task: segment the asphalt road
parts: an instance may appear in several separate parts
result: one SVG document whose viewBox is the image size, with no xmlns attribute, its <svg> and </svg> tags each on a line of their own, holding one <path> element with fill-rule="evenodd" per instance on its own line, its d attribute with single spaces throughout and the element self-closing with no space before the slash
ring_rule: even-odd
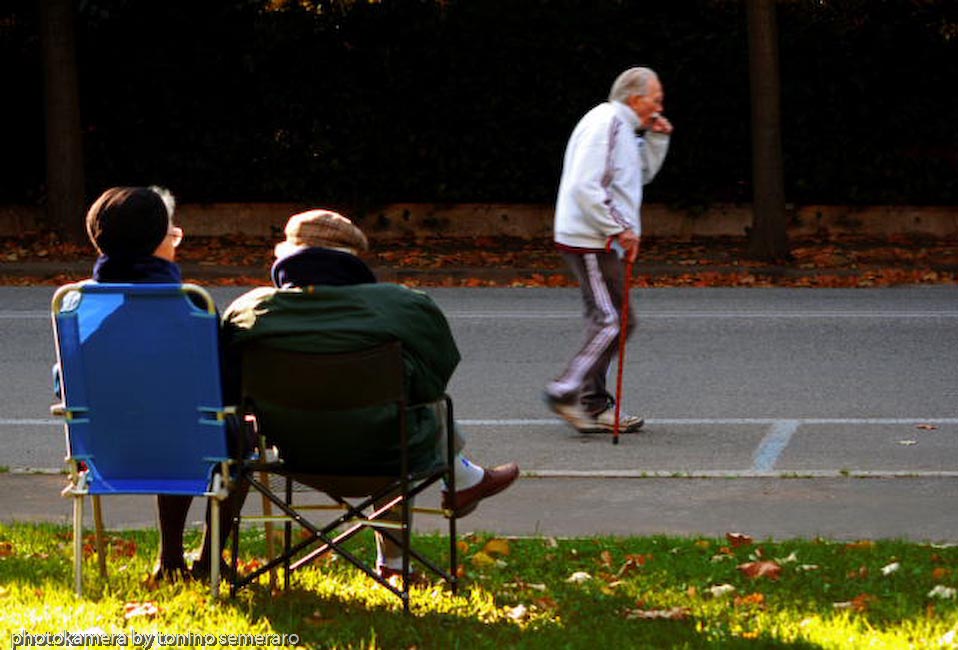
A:
<svg viewBox="0 0 958 650">
<path fill-rule="evenodd" d="M 447 314 L 464 357 L 450 388 L 458 418 L 469 435 L 469 454 L 484 465 L 517 459 L 526 474 L 517 486 L 464 522 L 467 527 L 513 534 L 664 533 L 719 533 L 741 529 L 758 536 L 898 537 L 958 541 L 958 480 L 958 288 L 937 286 L 868 290 L 750 289 L 655 289 L 634 292 L 638 329 L 629 346 L 625 375 L 625 407 L 648 418 L 646 428 L 613 447 L 610 436 L 580 436 L 553 417 L 541 403 L 542 386 L 561 368 L 581 339 L 578 291 L 561 289 L 429 289 Z M 20 475 L 22 468 L 59 469 L 64 451 L 62 427 L 47 415 L 53 347 L 47 311 L 50 288 L 0 288 L 0 442 L 0 464 L 18 471 L 0 477 L 0 491 L 23 496 L 2 501 L 0 519 L 64 519 L 69 504 L 51 505 L 46 499 L 63 479 Z M 116 512 L 114 525 L 151 525 L 152 510 L 139 504 Z M 213 296 L 222 307 L 243 289 L 216 289 Z"/>
</svg>

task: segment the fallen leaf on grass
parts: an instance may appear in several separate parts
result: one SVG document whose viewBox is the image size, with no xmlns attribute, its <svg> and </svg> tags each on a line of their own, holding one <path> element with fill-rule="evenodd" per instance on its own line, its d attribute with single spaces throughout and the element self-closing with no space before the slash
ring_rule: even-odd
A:
<svg viewBox="0 0 958 650">
<path fill-rule="evenodd" d="M 472 565 L 478 568 L 484 568 L 494 566 L 496 565 L 496 560 L 491 556 L 483 551 L 479 551 L 473 555 L 470 559 Z"/>
<path fill-rule="evenodd" d="M 559 606 L 558 602 L 548 596 L 544 596 L 535 600 L 534 605 L 541 610 L 546 611 L 552 611 L 557 610 Z"/>
<path fill-rule="evenodd" d="M 875 542 L 871 540 L 859 540 L 859 541 L 847 543 L 845 546 L 845 549 L 850 550 L 872 550 L 875 546 Z"/>
<path fill-rule="evenodd" d="M 900 563 L 894 562 L 882 567 L 881 571 L 884 576 L 888 576 L 892 574 L 897 572 L 900 568 Z"/>
<path fill-rule="evenodd" d="M 244 575 L 252 573 L 264 566 L 264 562 L 258 558 L 252 558 L 248 560 L 237 560 L 237 567 L 240 574 Z"/>
<path fill-rule="evenodd" d="M 930 598 L 950 599 L 954 599 L 958 593 L 955 588 L 946 587 L 942 585 L 937 585 L 926 595 Z"/>
<path fill-rule="evenodd" d="M 674 607 L 669 609 L 663 610 L 630 609 L 624 610 L 626 620 L 684 620 L 688 618 L 690 614 L 690 609 L 682 607 Z"/>
<path fill-rule="evenodd" d="M 733 603 L 736 608 L 749 607 L 764 608 L 765 604 L 765 598 L 764 594 L 758 593 L 754 593 L 743 596 L 736 596 Z"/>
<path fill-rule="evenodd" d="M 871 608 L 872 603 L 877 602 L 877 597 L 864 593 L 858 595 L 850 601 L 834 602 L 832 608 L 842 610 L 850 610 L 861 613 L 867 611 Z"/>
<path fill-rule="evenodd" d="M 519 590 L 524 590 L 547 591 L 547 585 L 540 583 L 528 583 L 517 577 L 515 582 L 508 583 L 504 583 L 503 587 Z"/>
<path fill-rule="evenodd" d="M 124 604 L 124 618 L 128 620 L 139 617 L 144 617 L 153 618 L 160 612 L 155 601 L 146 601 L 144 602 L 132 601 Z"/>
<path fill-rule="evenodd" d="M 727 584 L 715 585 L 709 588 L 709 591 L 713 597 L 718 598 L 735 592 L 737 590 L 733 585 L 725 583 Z"/>
<path fill-rule="evenodd" d="M 510 546 L 508 540 L 495 538 L 488 541 L 484 546 L 483 551 L 490 556 L 500 555 L 507 556 L 510 554 Z"/>
<path fill-rule="evenodd" d="M 0 557 L 9 557 L 15 555 L 15 549 L 13 543 L 9 541 L 0 542 Z"/>
<path fill-rule="evenodd" d="M 932 572 L 932 576 L 934 580 L 942 580 L 949 577 L 952 573 L 951 569 L 943 567 L 936 567 Z"/>
<path fill-rule="evenodd" d="M 626 557 L 626 560 L 617 572 L 617 577 L 621 577 L 629 575 L 637 571 L 649 561 L 652 559 L 653 555 L 639 554 L 631 554 Z"/>
<path fill-rule="evenodd" d="M 778 580 L 781 576 L 782 568 L 777 562 L 765 560 L 745 563 L 738 566 L 739 570 L 748 577 L 753 579 L 766 578 L 773 580 Z"/>
<path fill-rule="evenodd" d="M 567 583 L 580 584 L 592 580 L 592 576 L 588 573 L 583 571 L 578 571 L 571 574 L 566 580 Z"/>
<path fill-rule="evenodd" d="M 506 607 L 506 616 L 511 619 L 517 621 L 523 620 L 528 615 L 528 609 L 524 604 L 520 604 L 513 607 Z"/>
<path fill-rule="evenodd" d="M 112 538 L 108 541 L 111 554 L 115 557 L 122 557 L 131 558 L 135 556 L 137 551 L 137 544 L 135 540 L 120 538 Z"/>
</svg>

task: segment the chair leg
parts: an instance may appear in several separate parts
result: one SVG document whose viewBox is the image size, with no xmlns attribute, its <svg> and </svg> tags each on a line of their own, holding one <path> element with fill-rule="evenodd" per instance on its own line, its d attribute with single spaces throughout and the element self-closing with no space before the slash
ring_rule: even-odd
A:
<svg viewBox="0 0 958 650">
<path fill-rule="evenodd" d="M 232 548 L 231 557 L 232 577 L 230 583 L 230 598 L 235 598 L 237 591 L 237 586 L 239 581 L 238 574 L 239 541 L 241 522 L 241 511 L 233 512 L 231 548 Z"/>
<path fill-rule="evenodd" d="M 101 578 L 106 579 L 107 575 L 107 557 L 105 545 L 105 539 L 103 518 L 102 514 L 101 499 L 99 495 L 92 495 L 93 514 L 95 530 L 95 541 L 99 571 Z"/>
<path fill-rule="evenodd" d="M 220 546 L 220 506 L 219 499 L 215 497 L 210 497 L 210 547 L 210 569 L 211 591 L 213 599 L 218 598 L 219 594 L 220 568 L 221 558 L 222 554 Z"/>
<path fill-rule="evenodd" d="M 443 433 L 446 437 L 447 468 L 446 473 L 446 486 L 451 494 L 455 494 L 457 489 L 455 478 L 455 426 L 452 400 L 446 395 L 443 402 L 445 409 L 445 429 Z M 458 591 L 458 554 L 457 531 L 457 518 L 451 515 L 448 519 L 448 526 L 450 542 L 450 580 L 452 594 L 456 595 Z"/>
<path fill-rule="evenodd" d="M 78 598 L 82 597 L 82 573 L 83 551 L 83 501 L 84 495 L 80 494 L 75 494 L 73 501 L 73 538 L 74 546 L 73 550 L 74 558 L 75 594 Z"/>
<path fill-rule="evenodd" d="M 288 590 L 290 586 L 290 575 L 291 571 L 290 554 L 292 539 L 292 522 L 287 520 L 284 525 L 284 553 L 285 557 L 284 568 L 284 590 Z M 285 479 L 285 502 L 287 506 L 292 506 L 292 479 L 287 476 Z"/>
<path fill-rule="evenodd" d="M 275 557 L 274 527 L 272 521 L 266 521 L 265 526 L 265 531 L 267 546 L 267 560 L 270 561 Z M 262 511 L 264 516 L 271 517 L 273 513 L 272 504 L 265 495 L 261 495 L 262 503 Z M 271 592 L 276 589 L 277 579 L 277 573 L 275 568 L 271 568 L 269 572 L 269 584 Z M 268 473 L 264 471 L 260 473 L 260 481 L 268 484 L 269 478 Z"/>
<path fill-rule="evenodd" d="M 402 502 L 402 560 L 403 590 L 402 597 L 404 614 L 410 614 L 410 562 L 411 528 L 412 524 L 411 519 L 409 488 L 408 481 L 404 478 L 402 487 L 404 495 Z"/>
</svg>

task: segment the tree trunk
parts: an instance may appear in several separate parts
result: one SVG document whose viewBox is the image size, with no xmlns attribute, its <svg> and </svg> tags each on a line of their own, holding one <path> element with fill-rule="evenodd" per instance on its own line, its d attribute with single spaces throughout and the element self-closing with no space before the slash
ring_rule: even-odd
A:
<svg viewBox="0 0 958 650">
<path fill-rule="evenodd" d="M 70 0 L 40 0 L 41 35 L 43 56 L 46 121 L 47 204 L 46 209 L 47 225 L 67 240 L 78 242 L 86 241 L 83 216 L 85 204 L 84 174 L 74 26 L 74 3 Z"/>
<path fill-rule="evenodd" d="M 775 0 L 746 0 L 748 28 L 751 91 L 753 175 L 753 224 L 749 234 L 748 251 L 752 257 L 768 260 L 783 260 L 789 256 L 786 228 L 787 220 L 785 206 L 780 114 L 780 88 L 778 42 Z"/>
</svg>

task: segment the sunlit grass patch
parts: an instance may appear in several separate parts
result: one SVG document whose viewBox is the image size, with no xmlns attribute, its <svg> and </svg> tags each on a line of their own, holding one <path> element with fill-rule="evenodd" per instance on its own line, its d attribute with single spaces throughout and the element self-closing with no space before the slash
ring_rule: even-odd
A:
<svg viewBox="0 0 958 650">
<path fill-rule="evenodd" d="M 154 531 L 111 532 L 109 577 L 101 581 L 92 556 L 85 567 L 86 599 L 73 597 L 69 536 L 67 529 L 41 525 L 0 526 L 0 638 L 24 641 L 24 634 L 101 634 L 168 642 L 163 647 L 224 647 L 261 642 L 257 647 L 360 648 L 489 648 L 638 648 L 957 648 L 958 548 L 890 541 L 843 543 L 824 540 L 756 541 L 740 534 L 721 539 L 653 537 L 555 539 L 551 538 L 505 539 L 486 534 L 466 535 L 460 540 L 462 585 L 456 597 L 442 584 L 413 589 L 411 617 L 403 614 L 399 601 L 340 558 L 322 561 L 294 575 L 290 590 L 271 590 L 265 578 L 233 599 L 213 600 L 205 584 L 152 584 L 146 580 L 157 548 Z M 260 530 L 245 530 L 242 565 L 261 561 L 266 543 Z M 418 538 L 433 555 L 442 556 L 447 542 L 437 535 Z M 370 535 L 353 550 L 364 557 L 373 557 L 374 545 Z"/>
</svg>

